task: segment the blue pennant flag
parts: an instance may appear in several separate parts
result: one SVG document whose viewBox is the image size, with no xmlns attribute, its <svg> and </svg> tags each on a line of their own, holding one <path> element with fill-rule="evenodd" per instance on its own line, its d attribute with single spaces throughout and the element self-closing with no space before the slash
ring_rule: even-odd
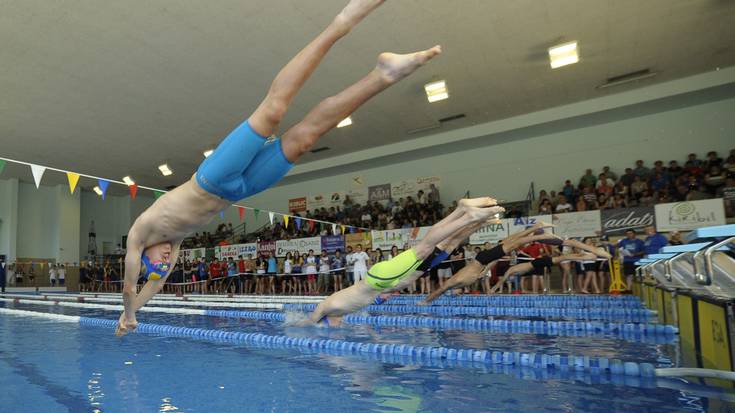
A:
<svg viewBox="0 0 735 413">
<path fill-rule="evenodd" d="M 109 186 L 109 181 L 104 180 L 102 179 L 98 179 L 98 185 L 102 193 L 102 199 L 105 200 L 106 194 L 106 192 Z"/>
</svg>

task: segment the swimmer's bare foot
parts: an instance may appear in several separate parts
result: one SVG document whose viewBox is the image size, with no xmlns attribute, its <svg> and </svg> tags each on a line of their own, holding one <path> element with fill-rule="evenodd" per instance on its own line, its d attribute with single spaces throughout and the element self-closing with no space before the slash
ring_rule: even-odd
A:
<svg viewBox="0 0 735 413">
<path fill-rule="evenodd" d="M 408 54 L 383 53 L 379 55 L 376 69 L 380 74 L 383 80 L 390 84 L 394 83 L 406 77 L 430 60 L 441 53 L 441 46 L 435 46 L 426 50 Z"/>
<path fill-rule="evenodd" d="M 489 197 L 480 197 L 478 198 L 472 198 L 470 199 L 466 198 L 458 200 L 458 206 L 464 208 L 472 207 L 476 208 L 480 208 L 489 207 L 497 205 L 497 200 L 493 198 Z"/>
<path fill-rule="evenodd" d="M 356 25 L 375 9 L 385 2 L 385 0 L 351 0 L 337 16 L 335 19 L 336 24 L 348 31 Z"/>
<path fill-rule="evenodd" d="M 487 220 L 492 216 L 505 212 L 504 208 L 496 206 L 491 207 L 483 208 L 475 208 L 471 207 L 466 209 L 466 213 L 470 218 L 474 222 L 483 222 Z"/>
</svg>

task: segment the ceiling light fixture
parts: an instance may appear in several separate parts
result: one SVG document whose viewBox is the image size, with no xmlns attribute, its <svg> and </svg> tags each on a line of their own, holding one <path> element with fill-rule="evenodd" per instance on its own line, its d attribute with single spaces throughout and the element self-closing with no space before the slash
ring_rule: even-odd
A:
<svg viewBox="0 0 735 413">
<path fill-rule="evenodd" d="M 172 170 L 169 168 L 167 164 L 163 164 L 158 167 L 163 176 L 169 176 L 173 174 Z"/>
<path fill-rule="evenodd" d="M 133 185 L 136 183 L 128 176 L 126 176 L 122 178 L 122 179 L 125 184 L 129 186 Z"/>
<path fill-rule="evenodd" d="M 351 117 L 347 116 L 349 117 L 347 117 L 337 124 L 337 128 L 340 128 L 352 125 L 353 122 L 352 121 Z"/>
<path fill-rule="evenodd" d="M 444 100 L 449 98 L 449 93 L 446 84 L 445 80 L 435 81 L 436 82 L 429 83 L 424 86 L 427 97 L 429 102 L 432 103 L 439 101 Z"/>
<path fill-rule="evenodd" d="M 102 191 L 99 186 L 95 186 L 93 189 L 95 193 L 99 196 L 102 196 Z"/>
<path fill-rule="evenodd" d="M 551 68 L 554 69 L 564 66 L 576 63 L 579 61 L 579 57 L 577 45 L 577 41 L 566 42 L 552 47 L 548 49 Z"/>
<path fill-rule="evenodd" d="M 205 158 L 209 157 L 214 151 L 213 149 L 209 149 L 211 150 L 204 151 L 203 154 Z"/>
</svg>

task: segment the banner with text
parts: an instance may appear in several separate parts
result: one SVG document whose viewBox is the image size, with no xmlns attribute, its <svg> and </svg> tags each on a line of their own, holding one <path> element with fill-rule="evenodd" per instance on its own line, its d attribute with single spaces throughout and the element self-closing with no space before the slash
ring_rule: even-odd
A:
<svg viewBox="0 0 735 413">
<path fill-rule="evenodd" d="M 305 212 L 307 209 L 307 201 L 306 197 L 297 198 L 289 199 L 288 207 L 289 213 L 296 213 Z"/>
<path fill-rule="evenodd" d="M 372 249 L 390 250 L 393 245 L 397 246 L 399 249 L 403 249 L 403 246 L 408 243 L 410 232 L 410 230 L 402 229 L 398 229 L 394 230 L 371 231 L 372 245 Z"/>
<path fill-rule="evenodd" d="M 244 244 L 238 244 L 223 246 L 215 247 L 215 257 L 219 259 L 226 259 L 231 257 L 236 260 L 239 256 L 243 256 L 243 258 L 247 258 L 249 254 L 255 258 L 257 254 L 258 249 L 256 243 L 246 243 Z"/>
<path fill-rule="evenodd" d="M 512 218 L 506 218 L 508 229 L 508 235 L 512 235 L 527 229 L 527 228 L 536 224 L 539 222 L 552 223 L 553 220 L 552 215 L 539 215 L 535 216 Z M 545 232 L 554 232 L 552 228 L 547 228 Z"/>
<path fill-rule="evenodd" d="M 648 226 L 655 225 L 655 215 L 653 207 L 636 207 L 638 208 L 615 209 L 601 210 L 601 219 L 602 233 L 606 235 L 619 235 L 630 229 L 638 230 Z"/>
<path fill-rule="evenodd" d="M 192 261 L 197 259 L 206 257 L 206 248 L 195 248 L 193 249 L 188 249 L 180 250 L 179 254 L 181 258 L 185 260 Z"/>
<path fill-rule="evenodd" d="M 316 255 L 321 254 L 321 237 L 311 237 L 309 238 L 303 238 L 288 240 L 282 240 L 276 241 L 275 252 L 277 257 L 284 257 L 287 253 L 292 252 L 290 253 L 298 252 L 301 254 L 306 254 L 309 250 L 313 250 Z"/>
<path fill-rule="evenodd" d="M 656 227 L 659 232 L 679 231 L 688 231 L 707 226 L 725 225 L 726 223 L 723 198 L 675 203 L 660 204 L 655 206 L 655 211 Z"/>
<path fill-rule="evenodd" d="M 554 229 L 555 234 L 564 238 L 579 238 L 597 236 L 601 229 L 601 220 L 600 211 L 583 211 L 581 212 L 573 212 L 553 215 L 552 221 L 555 226 Z"/>
<path fill-rule="evenodd" d="M 420 178 L 391 182 L 390 195 L 396 200 L 410 196 L 415 200 L 417 196 L 418 191 L 421 190 L 428 194 L 432 184 L 439 188 L 441 179 L 438 177 L 422 177 Z"/>
<path fill-rule="evenodd" d="M 338 250 L 344 253 L 345 249 L 345 237 L 341 235 L 335 236 L 327 236 L 321 237 L 321 250 L 326 251 L 331 254 Z"/>
<path fill-rule="evenodd" d="M 406 231 L 406 243 L 403 245 L 396 245 L 400 250 L 404 250 L 413 247 L 424 238 L 431 228 L 430 226 L 429 226 L 415 228 L 405 229 L 403 230 Z"/>
<path fill-rule="evenodd" d="M 391 198 L 391 184 L 382 184 L 368 187 L 368 201 L 373 202 L 386 201 Z"/>
<path fill-rule="evenodd" d="M 262 241 L 257 243 L 257 253 L 260 254 L 266 253 L 274 254 L 276 249 L 276 242 L 274 241 Z"/>
<path fill-rule="evenodd" d="M 487 242 L 495 244 L 508 236 L 508 219 L 502 219 L 496 224 L 489 224 L 481 228 L 470 236 L 470 244 L 477 245 Z"/>
<path fill-rule="evenodd" d="M 362 246 L 363 250 L 372 250 L 372 242 L 370 234 L 371 233 L 365 232 L 362 233 L 355 233 L 345 234 L 345 247 L 350 247 L 354 250 L 358 244 Z"/>
</svg>

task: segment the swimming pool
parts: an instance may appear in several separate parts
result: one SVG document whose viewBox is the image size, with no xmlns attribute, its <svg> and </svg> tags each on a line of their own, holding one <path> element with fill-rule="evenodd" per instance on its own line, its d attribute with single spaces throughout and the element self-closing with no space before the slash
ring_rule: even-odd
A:
<svg viewBox="0 0 735 413">
<path fill-rule="evenodd" d="M 539 369 L 457 361 L 390 357 L 384 354 L 352 354 L 324 349 L 282 348 L 275 344 L 246 344 L 224 339 L 176 337 L 166 334 L 133 334 L 118 340 L 111 329 L 18 314 L 1 313 L 0 318 L 0 404 L 4 411 L 73 412 L 116 411 L 143 412 L 157 411 L 216 412 L 243 411 L 314 412 L 373 411 L 471 412 L 492 411 L 732 411 L 735 405 L 722 399 L 733 395 L 726 390 L 673 380 L 658 384 L 636 378 L 596 375 L 569 369 Z M 674 338 L 648 341 L 611 334 L 569 335 L 395 326 L 351 325 L 338 329 L 284 327 L 280 322 L 238 318 L 158 313 L 140 313 L 140 323 L 267 335 L 368 343 L 528 352 L 550 354 L 574 354 L 649 363 L 661 368 L 679 364 L 678 345 Z M 116 319 L 118 314 L 109 310 L 2 302 L 1 308 L 102 319 Z"/>
</svg>

